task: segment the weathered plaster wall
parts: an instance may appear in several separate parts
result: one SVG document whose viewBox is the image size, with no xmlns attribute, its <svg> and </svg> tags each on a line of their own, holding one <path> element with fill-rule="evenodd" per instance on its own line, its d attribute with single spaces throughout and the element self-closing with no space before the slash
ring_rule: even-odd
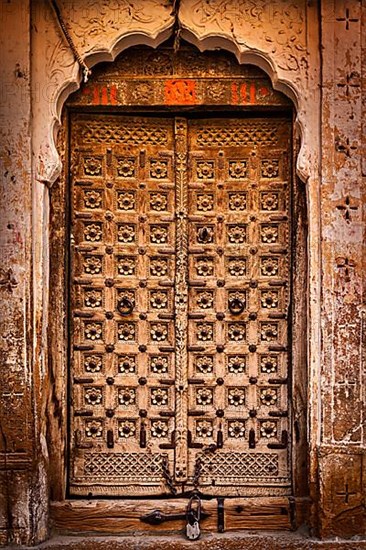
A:
<svg viewBox="0 0 366 550">
<path fill-rule="evenodd" d="M 1 420 L 0 443 L 0 472 L 2 484 L 0 511 L 0 541 L 5 544 L 10 541 L 17 543 L 24 543 L 33 540 L 34 527 L 33 520 L 38 516 L 36 504 L 43 484 L 38 478 L 40 464 L 37 460 L 38 443 L 37 414 L 34 407 L 33 392 L 38 369 L 39 349 L 33 346 L 33 328 L 39 312 L 32 310 L 32 265 L 33 247 L 37 245 L 37 239 L 32 238 L 32 168 L 31 145 L 31 114 L 30 11 L 27 3 L 20 0 L 9 3 L 1 2 L 1 50 L 4 61 L 1 65 L 1 86 L 0 129 L 1 141 L 0 174 L 1 187 L 0 228 L 1 257 L 0 276 L 1 321 L 0 350 L 1 379 L 0 388 L 0 414 Z M 45 536 L 44 524 L 41 519 L 36 528 L 41 539 Z"/>
<path fill-rule="evenodd" d="M 252 62 L 266 70 L 276 87 L 289 95 L 296 104 L 302 143 L 297 169 L 306 186 L 309 216 L 309 405 L 310 483 L 313 497 L 318 506 L 313 507 L 314 520 L 319 515 L 321 536 L 361 534 L 365 529 L 364 447 L 363 414 L 365 390 L 363 384 L 362 337 L 365 331 L 364 281 L 365 266 L 363 214 L 366 170 L 364 121 L 366 112 L 365 0 L 290 1 L 181 0 L 180 20 L 182 36 L 203 50 L 220 46 L 234 52 L 240 62 Z M 42 0 L 31 2 L 14 0 L 1 3 L 3 40 L 1 135 L 3 146 L 1 156 L 1 180 L 6 198 L 1 205 L 1 235 L 2 257 L 0 288 L 2 301 L 1 380 L 1 464 L 4 486 L 0 510 L 1 542 L 34 543 L 47 535 L 47 393 L 43 390 L 47 381 L 48 225 L 48 188 L 59 175 L 60 163 L 54 142 L 64 100 L 80 83 L 79 68 L 60 31 L 49 3 Z M 117 0 L 113 1 L 59 0 L 61 10 L 81 55 L 90 66 L 102 60 L 113 60 L 120 51 L 134 44 L 158 45 L 170 35 L 174 21 L 170 2 L 163 0 Z"/>
<path fill-rule="evenodd" d="M 340 534 L 346 531 L 365 532 L 365 518 L 363 477 L 365 472 L 363 376 L 364 365 L 361 352 L 364 296 L 363 281 L 365 255 L 363 235 L 364 225 L 362 210 L 365 200 L 362 167 L 362 150 L 365 140 L 362 111 L 362 71 L 362 23 L 362 10 L 365 18 L 365 4 L 360 2 L 338 2 L 324 2 L 321 10 L 322 26 L 322 157 L 321 172 L 322 262 L 322 365 L 321 373 L 322 401 L 321 444 L 319 448 L 320 483 L 321 504 L 320 509 L 321 530 L 326 534 Z"/>
</svg>

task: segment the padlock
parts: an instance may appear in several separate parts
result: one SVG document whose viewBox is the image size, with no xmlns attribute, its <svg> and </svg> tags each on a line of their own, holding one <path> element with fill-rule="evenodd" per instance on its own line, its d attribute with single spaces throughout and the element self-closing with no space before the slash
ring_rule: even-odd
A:
<svg viewBox="0 0 366 550">
<path fill-rule="evenodd" d="M 194 521 L 194 523 L 192 524 L 188 522 L 186 526 L 186 535 L 189 540 L 196 540 L 199 538 L 200 534 L 200 530 L 199 523 L 198 521 Z"/>
</svg>

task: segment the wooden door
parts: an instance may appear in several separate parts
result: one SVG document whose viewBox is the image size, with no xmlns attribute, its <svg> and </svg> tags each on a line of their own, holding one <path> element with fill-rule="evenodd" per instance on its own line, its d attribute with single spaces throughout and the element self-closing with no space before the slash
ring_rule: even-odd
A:
<svg viewBox="0 0 366 550">
<path fill-rule="evenodd" d="M 288 310 L 290 298 L 290 190 L 289 179 L 290 123 L 283 119 L 197 119 L 91 114 L 74 114 L 71 121 L 71 199 L 70 310 L 70 495 L 155 495 L 184 493 L 196 484 L 203 493 L 234 496 L 290 494 L 288 430 Z"/>
</svg>

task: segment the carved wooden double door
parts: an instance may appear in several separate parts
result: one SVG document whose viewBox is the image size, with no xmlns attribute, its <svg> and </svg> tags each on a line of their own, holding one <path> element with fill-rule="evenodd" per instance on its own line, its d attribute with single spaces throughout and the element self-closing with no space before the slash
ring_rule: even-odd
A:
<svg viewBox="0 0 366 550">
<path fill-rule="evenodd" d="M 203 494 L 230 495 L 283 495 L 291 493 L 288 390 L 288 311 L 290 300 L 290 206 L 289 159 L 291 122 L 283 118 L 197 118 L 87 114 L 75 114 L 71 116 L 70 169 L 71 206 L 70 299 L 70 454 L 69 477 L 70 495 L 153 495 L 185 493 L 196 484 Z"/>
</svg>

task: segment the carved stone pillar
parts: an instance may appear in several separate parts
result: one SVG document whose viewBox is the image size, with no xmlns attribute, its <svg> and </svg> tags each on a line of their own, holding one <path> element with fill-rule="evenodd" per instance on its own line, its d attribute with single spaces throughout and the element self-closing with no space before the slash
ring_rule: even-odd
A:
<svg viewBox="0 0 366 550">
<path fill-rule="evenodd" d="M 321 381 L 322 403 L 322 440 L 319 452 L 320 506 L 320 532 L 323 537 L 332 535 L 347 536 L 364 533 L 365 527 L 364 490 L 362 486 L 362 472 L 365 462 L 363 434 L 363 368 L 361 351 L 362 327 L 362 292 L 365 255 L 362 226 L 362 192 L 362 142 L 365 138 L 362 128 L 362 49 L 361 38 L 362 12 L 366 12 L 364 3 L 351 1 L 329 1 L 323 3 L 321 15 L 323 60 L 322 85 L 322 189 L 321 199 L 322 219 L 322 281 L 323 285 L 322 314 L 322 374 Z"/>
</svg>

